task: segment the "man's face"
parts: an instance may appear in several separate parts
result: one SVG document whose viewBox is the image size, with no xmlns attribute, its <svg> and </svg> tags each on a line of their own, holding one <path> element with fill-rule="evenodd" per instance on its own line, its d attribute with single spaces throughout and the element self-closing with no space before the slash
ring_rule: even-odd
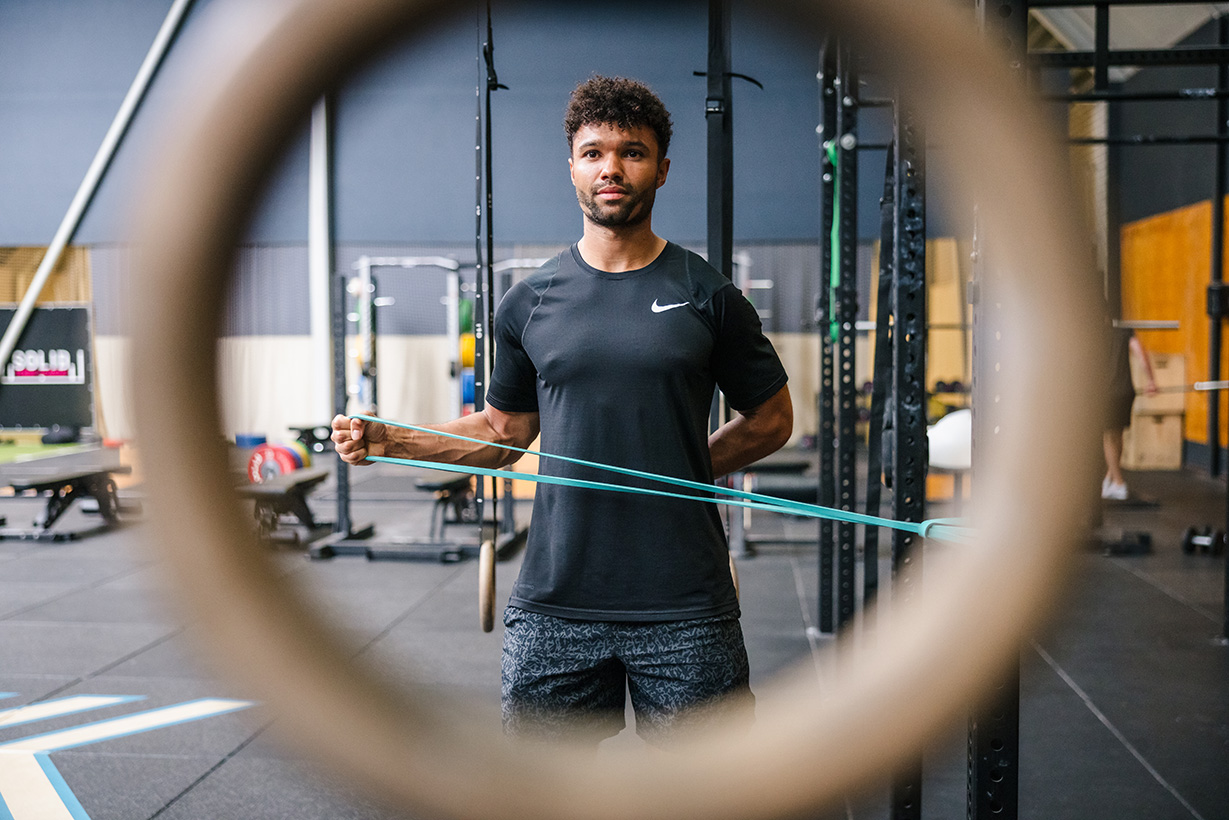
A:
<svg viewBox="0 0 1229 820">
<path fill-rule="evenodd" d="M 637 225 L 650 217 L 656 189 L 665 183 L 670 160 L 659 158 L 657 139 L 652 129 L 645 126 L 624 130 L 605 124 L 583 125 L 573 136 L 572 154 L 569 160 L 571 178 L 576 190 L 579 203 L 587 219 L 601 227 L 624 227 Z"/>
</svg>

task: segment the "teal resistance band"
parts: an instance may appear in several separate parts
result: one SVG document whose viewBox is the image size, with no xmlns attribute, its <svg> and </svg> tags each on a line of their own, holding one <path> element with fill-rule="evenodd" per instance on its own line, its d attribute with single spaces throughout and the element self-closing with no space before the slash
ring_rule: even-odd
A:
<svg viewBox="0 0 1229 820">
<path fill-rule="evenodd" d="M 932 519 L 921 522 L 906 522 L 831 508 L 636 470 L 494 443 L 461 435 L 361 414 L 353 414 L 355 418 L 433 435 L 490 446 L 518 453 L 567 462 L 600 470 L 627 475 L 711 494 L 723 495 L 742 500 L 689 495 L 659 490 L 549 475 L 518 473 L 513 471 L 383 456 L 368 456 L 369 461 L 396 464 L 459 473 L 528 481 L 563 486 L 638 494 L 695 501 L 816 518 L 825 518 L 852 523 L 891 528 L 931 538 L 957 542 L 968 542 L 969 530 L 957 524 L 960 519 Z"/>
</svg>

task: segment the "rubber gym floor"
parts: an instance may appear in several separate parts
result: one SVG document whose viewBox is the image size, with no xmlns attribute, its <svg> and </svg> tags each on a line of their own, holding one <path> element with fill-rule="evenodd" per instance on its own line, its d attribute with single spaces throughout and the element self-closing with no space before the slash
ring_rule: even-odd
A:
<svg viewBox="0 0 1229 820">
<path fill-rule="evenodd" d="M 322 764 L 304 762 L 269 739 L 264 710 L 198 662 L 192 639 L 203 628 L 180 622 L 139 517 L 129 526 L 81 540 L 59 543 L 0 540 L 0 760 L 0 787 L 12 818 L 215 820 L 222 818 L 387 818 L 402 816 L 373 803 Z M 1106 506 L 1103 532 L 1150 531 L 1154 550 L 1146 555 L 1112 556 L 1093 546 L 1079 557 L 1079 570 L 1050 626 L 1022 644 L 1019 817 L 1041 820 L 1229 818 L 1229 650 L 1222 642 L 1225 559 L 1180 550 L 1180 537 L 1188 525 L 1224 525 L 1225 485 L 1194 473 L 1132 473 L 1131 487 L 1153 503 Z M 476 616 L 477 563 L 371 562 L 351 556 L 313 562 L 297 552 L 278 551 L 277 561 L 352 638 L 356 653 L 393 675 L 413 675 L 497 705 L 500 632 L 482 634 Z M 813 547 L 766 543 L 739 564 L 746 634 L 756 683 L 824 648 L 828 639 L 813 634 L 817 573 Z M 405 473 L 381 465 L 358 473 L 354 491 L 355 518 L 374 521 L 383 533 L 425 533 L 429 504 L 415 499 Z M 925 752 L 923 818 L 965 817 L 965 724 L 960 721 Z M 44 772 L 64 806 L 37 808 L 24 804 L 13 782 L 41 748 Z M 826 818 L 888 817 L 886 786 L 854 797 Z M 810 537 L 815 522 L 756 514 L 752 532 Z M 0 513 L 13 525 L 37 514 L 40 499 L 0 498 Z M 312 498 L 317 513 L 330 518 L 333 493 L 327 483 Z M 498 565 L 500 594 L 505 596 L 519 564 L 516 559 Z M 75 508 L 56 527 L 65 530 L 94 523 Z M 120 719 L 139 714 L 148 718 L 140 727 Z M 639 743 L 626 731 L 615 743 Z"/>
</svg>

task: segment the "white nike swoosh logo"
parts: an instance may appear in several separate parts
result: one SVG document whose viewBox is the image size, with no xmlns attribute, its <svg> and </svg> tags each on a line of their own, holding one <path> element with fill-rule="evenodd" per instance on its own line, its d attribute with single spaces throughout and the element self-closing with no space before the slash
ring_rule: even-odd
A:
<svg viewBox="0 0 1229 820">
<path fill-rule="evenodd" d="M 687 302 L 676 303 L 667 305 L 659 305 L 656 298 L 650 309 L 655 313 L 659 313 L 663 312 L 687 305 Z"/>
</svg>

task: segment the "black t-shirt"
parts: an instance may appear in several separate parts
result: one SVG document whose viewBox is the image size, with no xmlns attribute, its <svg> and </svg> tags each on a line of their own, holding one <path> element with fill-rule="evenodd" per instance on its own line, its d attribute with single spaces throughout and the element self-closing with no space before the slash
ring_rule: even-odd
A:
<svg viewBox="0 0 1229 820">
<path fill-rule="evenodd" d="M 670 243 L 650 266 L 630 272 L 606 273 L 586 265 L 575 245 L 511 288 L 500 304 L 495 322 L 496 358 L 486 401 L 504 412 L 539 412 L 542 451 L 709 483 L 713 480 L 707 437 L 714 384 L 719 386 L 734 409 L 749 410 L 774 396 L 788 379 L 750 304 L 734 286 L 697 255 Z M 583 620 L 656 621 L 695 618 L 738 611 L 729 571 L 725 535 L 716 507 L 709 503 L 538 484 L 525 561 L 509 602 L 515 606 L 553 616 Z M 679 488 L 542 458 L 541 473 L 689 493 Z"/>
</svg>

